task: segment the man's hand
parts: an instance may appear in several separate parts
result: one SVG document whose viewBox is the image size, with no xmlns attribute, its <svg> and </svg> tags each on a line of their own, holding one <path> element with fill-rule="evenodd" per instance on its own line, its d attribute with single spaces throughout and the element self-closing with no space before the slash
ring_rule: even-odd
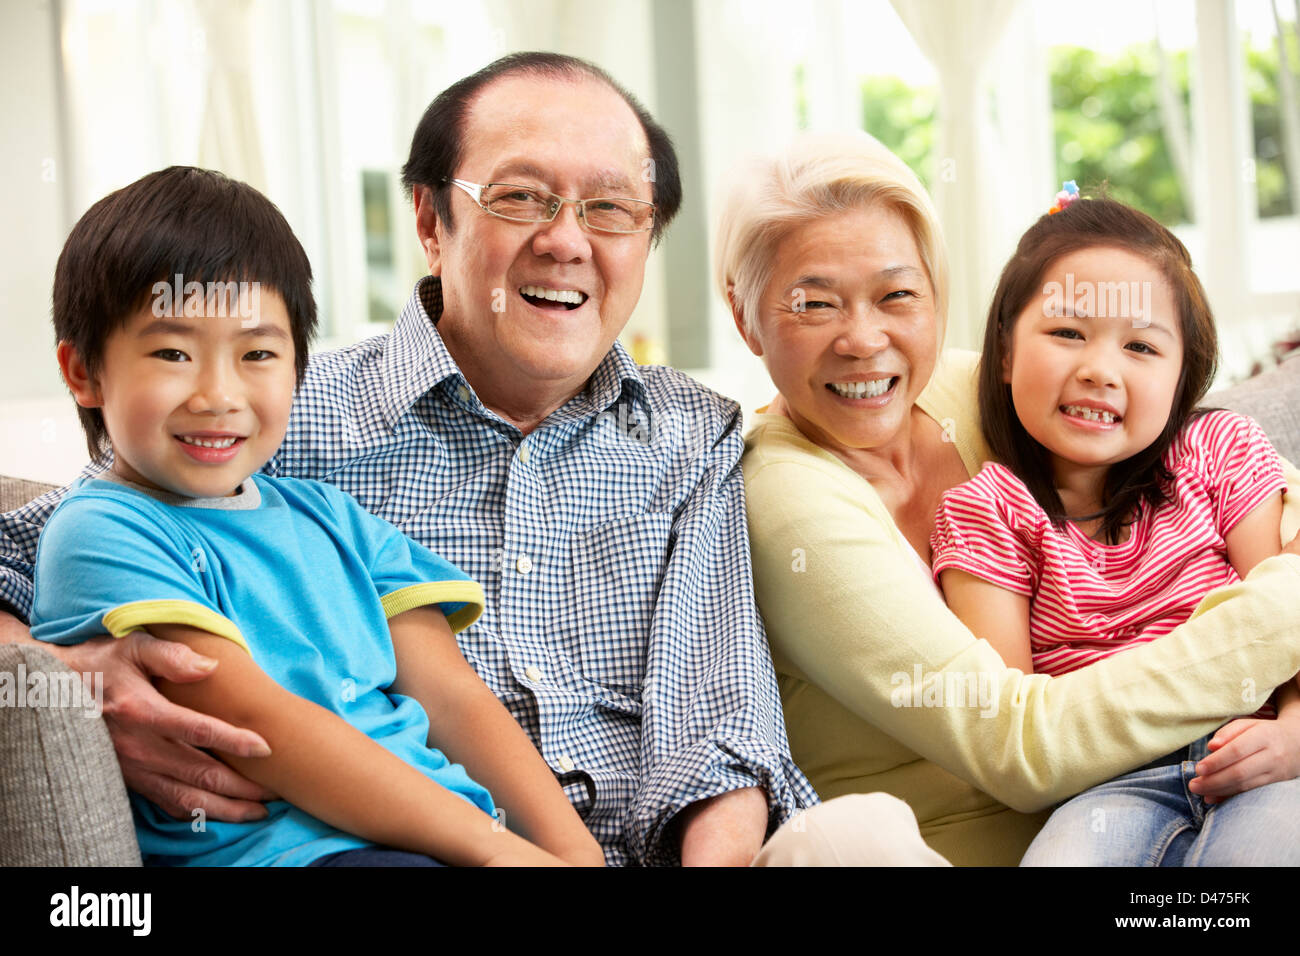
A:
<svg viewBox="0 0 1300 956">
<path fill-rule="evenodd" d="M 260 801 L 276 798 L 266 789 L 246 779 L 224 763 L 194 748 L 209 747 L 241 757 L 267 756 L 271 750 L 259 735 L 169 702 L 152 686 L 151 675 L 182 683 L 200 680 L 211 674 L 217 663 L 179 643 L 160 640 L 140 631 L 119 639 L 104 637 L 68 647 L 33 641 L 27 628 L 10 615 L 0 613 L 0 640 L 6 643 L 28 643 L 42 647 L 80 674 L 103 672 L 104 697 L 103 716 L 116 749 L 125 784 L 178 819 L 188 819 L 200 807 L 211 819 L 241 822 L 264 818 L 266 810 Z"/>
<path fill-rule="evenodd" d="M 692 804 L 680 813 L 682 866 L 748 866 L 761 848 L 767 831 L 768 809 L 765 792 L 756 786 L 732 791 Z"/>
<path fill-rule="evenodd" d="M 1300 721 L 1294 713 L 1281 715 L 1275 720 L 1248 718 L 1237 719 L 1220 728 L 1208 744 L 1212 753 L 1197 764 L 1197 776 L 1189 782 L 1188 789 L 1204 798 L 1207 804 L 1221 803 L 1231 795 L 1271 783 L 1300 777 Z"/>
</svg>

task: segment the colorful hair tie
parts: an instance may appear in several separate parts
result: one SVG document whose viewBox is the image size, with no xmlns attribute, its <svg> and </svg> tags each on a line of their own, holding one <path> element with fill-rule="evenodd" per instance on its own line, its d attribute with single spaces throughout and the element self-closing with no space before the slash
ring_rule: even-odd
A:
<svg viewBox="0 0 1300 956">
<path fill-rule="evenodd" d="M 1080 198 L 1078 188 L 1076 182 L 1072 180 L 1063 182 L 1063 189 L 1057 193 L 1054 204 L 1048 211 L 1049 215 L 1054 214 L 1063 210 Z"/>
</svg>

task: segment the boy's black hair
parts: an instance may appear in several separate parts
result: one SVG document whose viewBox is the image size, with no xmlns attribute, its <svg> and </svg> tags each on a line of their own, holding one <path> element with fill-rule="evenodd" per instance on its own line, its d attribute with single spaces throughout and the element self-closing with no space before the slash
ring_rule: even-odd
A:
<svg viewBox="0 0 1300 956">
<path fill-rule="evenodd" d="M 212 170 L 175 166 L 149 174 L 96 202 L 72 228 L 56 266 L 52 307 L 56 341 L 71 343 L 92 377 L 100 372 L 107 338 L 150 301 L 156 282 L 171 284 L 179 273 L 185 282 L 257 282 L 279 294 L 288 312 L 298 384 L 302 382 L 317 323 L 316 305 L 311 289 L 312 272 L 305 252 L 278 208 L 255 188 Z M 101 409 L 77 406 L 92 461 L 101 458 L 110 447 Z"/>
<path fill-rule="evenodd" d="M 456 176 L 462 156 L 467 117 L 478 95 L 495 80 L 514 75 L 530 75 L 568 80 L 593 79 L 604 84 L 621 97 L 637 116 L 647 141 L 653 166 L 652 195 L 656 208 L 651 240 L 657 242 L 680 208 L 682 197 L 679 163 L 671 138 L 636 98 L 599 67 L 585 60 L 556 53 L 534 51 L 508 54 L 446 88 L 433 100 L 421 119 L 414 134 L 407 163 L 402 169 L 402 181 L 408 196 L 420 185 L 432 189 L 436 213 L 449 233 L 453 227 L 449 180 Z"/>
</svg>

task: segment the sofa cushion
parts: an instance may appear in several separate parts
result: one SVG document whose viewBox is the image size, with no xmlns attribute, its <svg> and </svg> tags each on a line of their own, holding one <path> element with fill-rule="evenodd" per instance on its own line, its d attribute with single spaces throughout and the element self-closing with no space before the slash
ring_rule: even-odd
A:
<svg viewBox="0 0 1300 956">
<path fill-rule="evenodd" d="M 0 866 L 139 866 L 141 862 L 125 787 L 106 726 L 93 707 L 59 706 L 47 689 L 56 685 L 49 675 L 64 674 L 66 680 L 80 682 L 81 678 L 43 648 L 26 645 L 4 645 L 0 647 L 0 692 L 7 695 L 0 707 L 0 845 Z M 36 689 L 30 678 L 37 673 L 46 687 L 46 706 L 32 706 L 28 691 Z M 76 693 L 69 683 L 61 687 Z"/>
<path fill-rule="evenodd" d="M 1233 387 L 1207 396 L 1204 404 L 1215 407 L 1223 407 L 1252 417 L 1261 425 L 1279 453 L 1290 462 L 1300 465 L 1300 356 L 1294 356 L 1274 368 Z"/>
</svg>

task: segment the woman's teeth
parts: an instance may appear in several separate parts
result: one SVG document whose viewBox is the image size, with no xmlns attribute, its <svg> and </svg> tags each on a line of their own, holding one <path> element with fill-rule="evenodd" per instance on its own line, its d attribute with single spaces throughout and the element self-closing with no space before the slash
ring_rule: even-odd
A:
<svg viewBox="0 0 1300 956">
<path fill-rule="evenodd" d="M 1110 424 L 1118 420 L 1118 416 L 1110 412 L 1078 406 L 1067 405 L 1062 407 L 1065 414 L 1086 419 L 1086 420 Z"/>
<path fill-rule="evenodd" d="M 842 397 L 854 399 L 878 397 L 886 393 L 894 383 L 895 377 L 864 382 L 848 383 L 830 383 L 829 387 Z"/>
<path fill-rule="evenodd" d="M 211 439 L 204 439 L 186 436 L 176 436 L 184 443 L 201 447 L 216 448 L 228 448 L 234 445 L 239 439 L 235 437 Z"/>
<path fill-rule="evenodd" d="M 520 293 L 525 296 L 573 305 L 580 305 L 583 300 L 583 293 L 576 290 L 558 290 L 528 285 L 520 288 Z"/>
</svg>

